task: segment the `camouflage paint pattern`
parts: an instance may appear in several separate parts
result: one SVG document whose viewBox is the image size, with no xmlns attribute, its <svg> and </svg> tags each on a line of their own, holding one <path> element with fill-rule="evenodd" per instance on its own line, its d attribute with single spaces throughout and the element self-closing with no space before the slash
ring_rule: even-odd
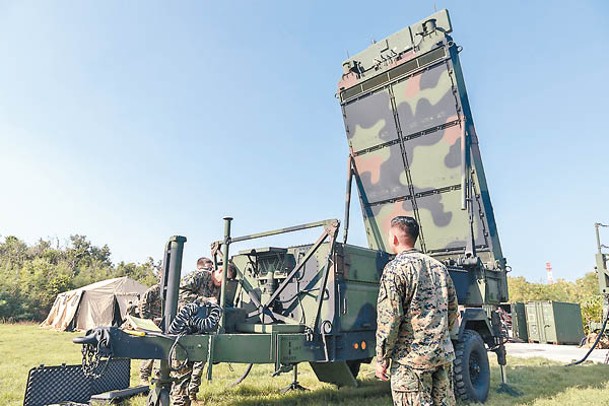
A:
<svg viewBox="0 0 609 406">
<path fill-rule="evenodd" d="M 417 246 L 424 252 L 442 259 L 453 259 L 463 255 L 471 239 L 470 212 L 473 220 L 473 239 L 478 255 L 489 269 L 503 270 L 504 264 L 477 143 L 473 122 L 458 58 L 458 49 L 449 35 L 452 29 L 448 12 L 443 10 L 376 43 L 343 63 L 343 73 L 338 89 L 351 156 L 354 160 L 354 171 L 370 248 L 386 250 L 385 242 L 391 219 L 399 214 L 416 217 L 422 230 Z"/>
<path fill-rule="evenodd" d="M 350 331 L 366 331 L 373 332 L 376 327 L 376 301 L 378 289 L 378 282 L 384 266 L 388 261 L 388 255 L 380 252 L 348 245 L 323 243 L 315 253 L 270 306 L 270 310 L 283 317 L 282 322 L 302 325 L 315 332 L 332 333 Z M 260 249 L 255 256 L 250 251 L 231 257 L 238 270 L 240 291 L 231 305 L 238 306 L 251 315 L 258 307 L 256 301 L 263 303 L 270 297 L 273 291 L 311 247 L 309 244 L 285 249 L 269 248 Z M 326 267 L 330 267 L 328 274 L 326 288 L 323 293 L 319 323 L 315 324 L 322 277 Z M 264 323 L 275 323 L 271 315 L 256 315 L 247 322 Z M 268 284 L 270 272 L 273 276 L 274 286 Z M 265 250 L 269 250 L 267 254 L 262 254 Z"/>
</svg>

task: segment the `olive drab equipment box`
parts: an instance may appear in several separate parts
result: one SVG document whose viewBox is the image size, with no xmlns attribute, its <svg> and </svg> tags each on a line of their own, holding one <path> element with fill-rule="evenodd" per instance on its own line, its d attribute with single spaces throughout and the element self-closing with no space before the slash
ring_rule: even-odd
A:
<svg viewBox="0 0 609 406">
<path fill-rule="evenodd" d="M 579 344 L 585 336 L 584 332 L 580 305 L 576 303 L 569 303 L 553 301 L 535 301 L 526 303 L 526 316 L 528 336 L 528 341 L 540 343 L 565 344 Z"/>
</svg>

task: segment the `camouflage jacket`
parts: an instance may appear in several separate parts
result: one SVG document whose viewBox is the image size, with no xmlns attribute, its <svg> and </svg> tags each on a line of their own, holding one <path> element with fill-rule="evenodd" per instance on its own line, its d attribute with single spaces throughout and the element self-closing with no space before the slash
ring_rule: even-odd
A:
<svg viewBox="0 0 609 406">
<path fill-rule="evenodd" d="M 409 250 L 398 254 L 394 260 L 387 264 L 381 277 L 377 309 L 376 353 L 378 362 L 392 360 L 419 370 L 430 370 L 454 360 L 455 356 L 449 332 L 456 327 L 458 316 L 458 303 L 454 285 L 446 267 L 436 260 L 415 250 Z"/>
<path fill-rule="evenodd" d="M 207 270 L 198 269 L 183 277 L 180 282 L 179 295 L 179 302 L 178 307 L 180 309 L 187 304 L 212 298 L 218 299 L 219 293 L 219 288 L 214 285 L 212 279 L 212 273 Z"/>
<path fill-rule="evenodd" d="M 140 302 L 140 313 L 141 317 L 154 320 L 161 318 L 162 311 L 161 306 L 161 293 L 160 284 L 158 283 L 149 288 L 145 291 L 142 298 Z"/>
</svg>

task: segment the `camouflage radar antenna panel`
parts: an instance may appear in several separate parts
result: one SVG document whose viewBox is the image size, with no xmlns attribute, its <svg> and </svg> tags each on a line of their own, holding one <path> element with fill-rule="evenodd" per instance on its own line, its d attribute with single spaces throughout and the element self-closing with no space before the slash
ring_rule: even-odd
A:
<svg viewBox="0 0 609 406">
<path fill-rule="evenodd" d="M 464 82 L 458 58 L 459 49 L 448 34 L 452 31 L 448 10 L 443 10 L 372 45 L 343 63 L 343 73 L 338 89 L 351 156 L 351 167 L 357 186 L 370 248 L 385 250 L 385 240 L 391 219 L 397 215 L 413 215 L 421 225 L 419 248 L 424 252 L 442 259 L 461 257 L 468 252 L 476 255 L 492 269 L 503 268 L 504 263 Z"/>
</svg>

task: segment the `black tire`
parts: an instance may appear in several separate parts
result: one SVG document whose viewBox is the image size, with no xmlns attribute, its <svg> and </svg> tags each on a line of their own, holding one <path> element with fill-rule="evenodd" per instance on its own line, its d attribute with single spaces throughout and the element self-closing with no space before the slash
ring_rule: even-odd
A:
<svg viewBox="0 0 609 406">
<path fill-rule="evenodd" d="M 349 368 L 354 378 L 358 378 L 357 377 L 359 373 L 362 361 L 357 360 L 353 360 L 351 361 L 347 361 L 347 365 Z"/>
<path fill-rule="evenodd" d="M 487 352 L 481 337 L 476 331 L 472 330 L 466 329 L 460 341 L 458 341 L 455 347 L 456 357 L 453 370 L 454 380 L 454 390 L 456 398 L 468 402 L 477 402 L 481 403 L 485 402 L 488 396 L 490 385 L 490 370 Z"/>
</svg>

